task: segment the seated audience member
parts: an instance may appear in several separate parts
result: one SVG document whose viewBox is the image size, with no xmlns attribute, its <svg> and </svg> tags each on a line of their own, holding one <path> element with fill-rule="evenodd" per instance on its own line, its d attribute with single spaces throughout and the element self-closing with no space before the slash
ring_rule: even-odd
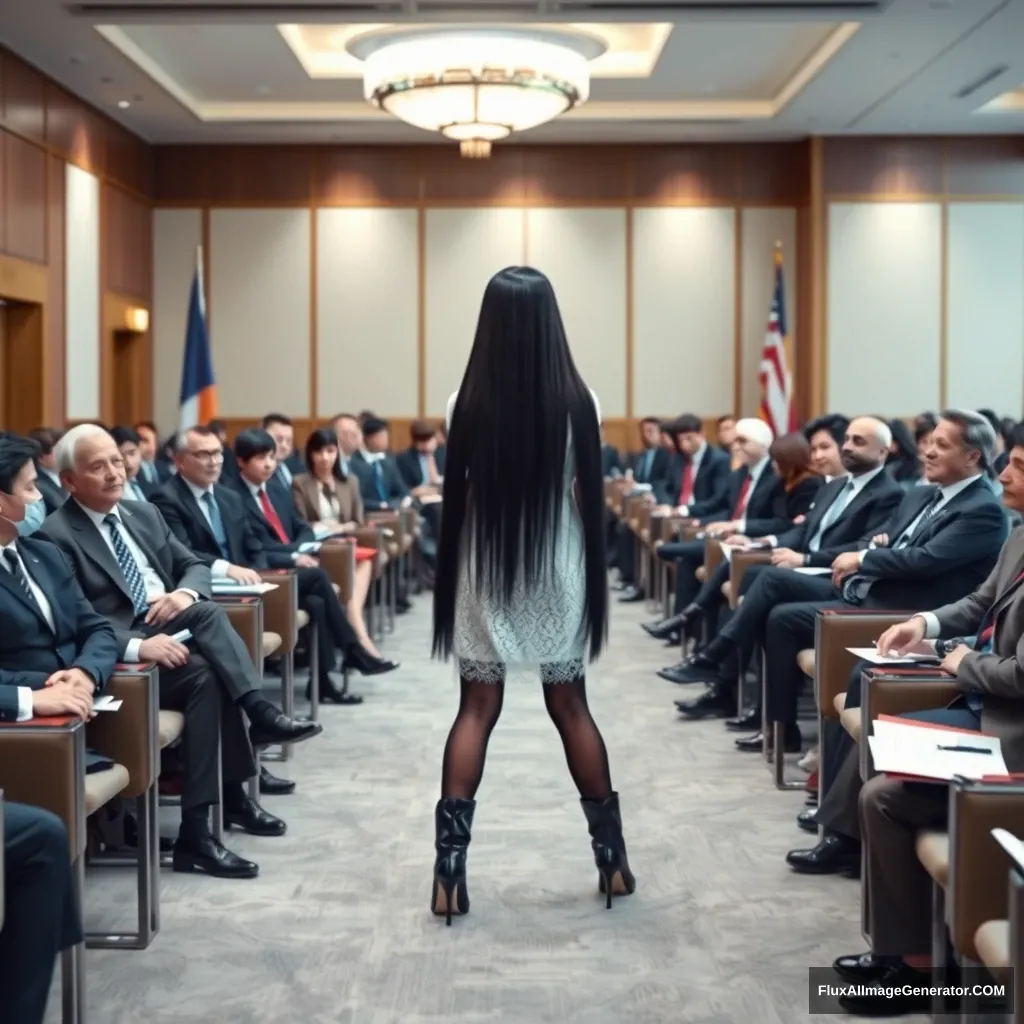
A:
<svg viewBox="0 0 1024 1024">
<path fill-rule="evenodd" d="M 121 454 L 126 477 L 123 499 L 137 501 L 148 501 L 158 485 L 154 485 L 142 479 L 140 475 L 140 467 L 142 459 L 139 443 L 139 435 L 133 429 L 121 426 L 113 427 L 110 432 L 116 443 Z"/>
<path fill-rule="evenodd" d="M 122 500 L 125 480 L 124 462 L 111 435 L 94 424 L 83 424 L 69 430 L 57 445 L 57 465 L 71 498 L 48 518 L 40 535 L 55 543 L 68 559 L 89 602 L 113 624 L 120 660 L 129 663 L 152 661 L 159 665 L 161 707 L 185 714 L 184 767 L 181 828 L 174 849 L 174 870 L 186 872 L 198 870 L 220 877 L 253 878 L 259 868 L 226 849 L 209 831 L 209 810 L 218 801 L 217 766 L 219 740 L 225 823 L 256 835 L 282 835 L 286 825 L 245 794 L 244 782 L 258 773 L 253 747 L 302 742 L 323 731 L 319 724 L 291 719 L 263 697 L 261 679 L 246 648 L 221 608 L 211 600 L 210 570 L 175 538 L 157 509 L 150 504 Z M 184 629 L 192 635 L 185 643 L 173 638 Z M 252 722 L 247 735 L 241 712 Z"/>
<path fill-rule="evenodd" d="M 842 462 L 841 449 L 844 443 L 849 421 L 845 416 L 838 414 L 827 414 L 811 421 L 801 428 L 811 447 L 811 467 L 828 483 L 835 477 L 843 475 L 847 472 Z"/>
<path fill-rule="evenodd" d="M 43 1024 L 57 953 L 83 942 L 83 934 L 72 866 L 67 829 L 53 812 L 5 800 L 3 808 L 3 852 L 4 920 L 0 932 L 0 990 L 2 997 L 2 1020 L 7 1024 Z"/>
<path fill-rule="evenodd" d="M 229 442 L 226 420 L 220 419 L 213 419 L 207 425 L 220 442 L 222 447 L 223 462 L 220 479 L 221 484 L 238 480 L 238 469 L 232 447 Z"/>
<path fill-rule="evenodd" d="M 39 445 L 39 454 L 36 460 L 37 476 L 36 486 L 42 495 L 45 514 L 53 512 L 63 504 L 67 497 L 67 493 L 61 485 L 55 466 L 54 448 L 62 433 L 51 428 L 42 427 L 31 431 L 28 437 Z"/>
<path fill-rule="evenodd" d="M 733 442 L 735 441 L 737 420 L 733 414 L 727 414 L 719 417 L 716 422 L 716 446 L 732 459 L 734 453 Z"/>
<path fill-rule="evenodd" d="M 914 421 L 913 432 L 918 452 L 919 461 L 923 465 L 924 460 L 927 449 L 931 442 L 931 436 L 938 422 L 935 414 L 931 412 L 925 412 L 918 415 Z"/>
<path fill-rule="evenodd" d="M 707 535 L 720 537 L 733 548 L 749 548 L 772 531 L 789 528 L 806 516 L 822 483 L 822 477 L 810 470 L 810 445 L 802 433 L 794 433 L 775 439 L 769 450 L 772 469 L 782 482 L 782 489 L 775 494 L 773 506 L 764 519 L 746 518 L 743 533 L 734 532 L 736 523 L 732 521 L 711 524 L 706 531 Z M 680 639 L 682 629 L 699 618 L 717 610 L 722 601 L 721 587 L 730 577 L 730 562 L 724 559 L 707 578 L 692 602 L 678 614 L 661 622 L 642 625 L 646 632 L 659 639 Z"/>
<path fill-rule="evenodd" d="M 139 472 L 141 479 L 152 486 L 158 486 L 171 475 L 170 467 L 166 459 L 161 457 L 161 445 L 155 424 L 150 421 L 141 421 L 132 426 L 139 439 L 138 443 L 141 457 Z"/>
<path fill-rule="evenodd" d="M 329 579 L 316 557 L 321 547 L 309 523 L 297 514 L 291 487 L 286 492 L 273 477 L 275 466 L 275 443 L 268 433 L 260 429 L 244 430 L 235 440 L 235 454 L 238 461 L 240 476 L 235 492 L 241 499 L 242 512 L 270 568 L 295 568 L 298 572 L 300 604 L 318 624 L 320 683 L 321 699 L 346 704 L 361 703 L 361 698 L 336 691 L 328 673 L 334 669 L 340 650 L 344 666 L 368 676 L 393 671 L 398 665 L 375 654 L 359 638 L 353 626 L 346 617 Z M 200 473 L 200 465 L 185 447 L 180 454 L 183 465 L 195 462 L 193 478 L 197 484 L 208 478 L 206 472 Z M 189 442 L 211 450 L 219 442 L 191 431 Z M 196 549 L 209 558 L 218 555 L 207 536 Z M 191 544 L 197 545 L 198 537 L 189 532 Z M 252 562 L 245 558 L 241 563 L 251 567 Z M 207 488 L 215 481 L 206 481 Z M 217 503 L 221 500 L 218 488 Z"/>
<path fill-rule="evenodd" d="M 607 442 L 603 423 L 600 427 L 601 435 L 602 471 L 604 478 L 618 477 L 622 476 L 622 468 L 620 454 L 616 447 Z"/>
<path fill-rule="evenodd" d="M 769 449 L 775 439 L 769 426 L 761 420 L 750 418 L 738 421 L 735 443 L 741 467 L 730 472 L 718 492 L 706 498 L 695 497 L 691 502 L 680 505 L 674 510 L 676 514 L 706 527 L 714 523 L 728 523 L 732 532 L 744 533 L 747 518 L 756 519 L 769 516 L 784 487 L 772 468 Z M 689 541 L 667 542 L 657 549 L 659 557 L 676 563 L 675 595 L 673 612 L 676 616 L 692 604 L 700 588 L 695 572 L 703 564 L 705 544 L 702 538 Z M 633 596 L 628 593 L 623 599 L 629 599 Z"/>
<path fill-rule="evenodd" d="M 651 501 L 657 501 L 664 490 L 672 462 L 672 457 L 660 444 L 661 431 L 659 419 L 646 416 L 639 424 L 641 450 L 626 457 L 626 476 L 631 475 L 634 483 L 650 490 Z M 615 563 L 618 569 L 620 581 L 630 599 L 642 599 L 642 593 L 633 586 L 635 579 L 635 551 L 634 538 L 626 522 L 619 522 L 615 532 Z"/>
<path fill-rule="evenodd" d="M 857 867 L 861 840 L 868 844 L 864 874 L 872 947 L 869 952 L 838 957 L 834 968 L 848 980 L 889 988 L 928 986 L 931 963 L 932 881 L 915 854 L 915 836 L 919 830 L 947 828 L 948 794 L 945 785 L 913 785 L 879 774 L 866 783 L 860 781 L 858 751 L 850 743 L 841 768 L 816 814 L 825 831 L 825 838 L 812 850 L 791 851 L 787 859 L 797 871 L 823 873 Z M 963 696 L 948 707 L 908 713 L 903 718 L 961 729 L 978 730 L 999 737 L 1008 772 L 1024 772 L 1024 657 L 1021 645 L 1024 621 L 1024 529 L 1018 527 L 1006 542 L 991 573 L 966 596 L 929 612 L 919 613 L 884 632 L 876 644 L 882 654 L 902 654 L 921 643 L 942 638 L 942 668 L 953 676 Z M 869 995 L 840 997 L 847 1013 L 876 1016 L 928 1011 L 928 997 L 903 993 L 883 1000 Z M 1008 463 L 1001 476 L 1003 500 L 1011 510 L 1024 511 L 1024 430 L 1012 437 Z M 860 665 L 847 699 L 849 707 L 860 706 Z"/>
<path fill-rule="evenodd" d="M 885 468 L 895 481 L 905 489 L 918 485 L 921 481 L 921 459 L 919 455 L 917 442 L 907 425 L 900 419 L 889 420 L 889 427 L 893 438 Z"/>
<path fill-rule="evenodd" d="M 409 507 L 412 501 L 410 490 L 404 481 L 393 456 L 388 454 L 389 440 L 389 429 L 386 421 L 369 416 L 362 425 L 363 446 L 350 460 L 351 470 L 358 477 L 365 507 L 370 510 L 383 510 Z"/>
<path fill-rule="evenodd" d="M 273 437 L 277 446 L 275 477 L 286 489 L 290 489 L 293 476 L 304 471 L 302 460 L 294 445 L 294 427 L 291 419 L 283 414 L 271 413 L 262 418 L 261 428 Z"/>
<path fill-rule="evenodd" d="M 999 475 L 1008 463 L 1008 441 L 1003 426 L 1003 421 L 992 409 L 984 408 L 977 411 L 985 417 L 993 428 L 996 438 L 995 455 L 993 461 L 993 473 Z"/>
<path fill-rule="evenodd" d="M 656 496 L 661 503 L 672 508 L 681 507 L 713 498 L 724 490 L 729 472 L 730 458 L 718 449 L 707 444 L 701 419 L 693 414 L 684 414 L 668 425 L 676 455 L 667 472 L 662 487 Z"/>
<path fill-rule="evenodd" d="M 750 588 L 736 614 L 711 643 L 676 667 L 673 682 L 708 682 L 712 687 L 696 701 L 676 703 L 687 717 L 727 716 L 736 705 L 735 687 L 755 645 L 762 645 L 765 655 L 766 720 L 786 723 L 786 751 L 800 750 L 801 741 L 796 722 L 796 707 L 803 676 L 795 661 L 799 651 L 813 646 L 816 616 L 820 609 L 857 607 L 913 610 L 928 607 L 937 600 L 954 600 L 982 580 L 991 569 L 1007 531 L 1002 510 L 984 476 L 992 446 L 992 430 L 985 419 L 972 412 L 948 410 L 937 425 L 926 458 L 926 475 L 932 486 L 909 490 L 877 534 L 838 547 L 845 549 L 831 561 L 832 576 L 803 575 L 777 566 L 763 568 Z M 741 749 L 760 749 L 761 737 L 754 736 Z"/>
<path fill-rule="evenodd" d="M 413 497 L 420 498 L 439 495 L 443 480 L 443 457 L 440 463 L 437 458 L 437 431 L 434 425 L 424 420 L 416 420 L 411 425 L 412 445 L 395 457 L 395 464 L 406 487 Z"/>
<path fill-rule="evenodd" d="M 331 428 L 318 428 L 311 433 L 306 441 L 304 462 L 309 469 L 293 478 L 292 491 L 298 516 L 312 524 L 327 523 L 343 537 L 364 525 L 364 513 L 358 483 L 353 475 L 345 476 L 340 470 L 338 458 L 339 450 L 336 436 Z M 376 549 L 356 546 L 356 567 L 352 592 L 346 611 L 362 645 L 375 656 L 381 657 L 369 634 L 363 615 L 365 604 L 373 579 L 373 569 L 376 559 Z"/>
<path fill-rule="evenodd" d="M 341 413 L 332 418 L 332 427 L 338 440 L 339 450 L 338 465 L 343 477 L 353 477 L 359 487 L 359 477 L 354 474 L 351 467 L 352 460 L 362 447 L 363 441 L 361 425 L 357 417 L 347 413 Z"/>
</svg>

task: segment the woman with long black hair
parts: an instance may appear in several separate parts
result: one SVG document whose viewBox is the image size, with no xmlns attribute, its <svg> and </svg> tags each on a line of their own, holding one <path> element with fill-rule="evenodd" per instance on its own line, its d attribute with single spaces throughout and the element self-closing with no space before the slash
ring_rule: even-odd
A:
<svg viewBox="0 0 1024 1024">
<path fill-rule="evenodd" d="M 441 797 L 435 809 L 436 846 L 432 911 L 447 918 L 469 911 L 465 857 L 490 734 L 500 715 L 507 674 L 528 669 L 541 677 L 546 708 L 559 733 L 590 831 L 601 890 L 610 908 L 613 895 L 632 893 L 636 884 L 627 862 L 617 795 L 612 788 L 606 748 L 586 703 L 585 663 L 598 657 L 606 638 L 607 590 L 599 407 L 574 365 L 552 285 L 544 275 L 529 267 L 510 267 L 493 276 L 485 291 L 473 346 L 461 387 L 448 402 L 449 431 L 442 521 L 435 582 L 433 654 L 458 660 L 461 691 L 459 710 L 445 746 Z"/>
</svg>

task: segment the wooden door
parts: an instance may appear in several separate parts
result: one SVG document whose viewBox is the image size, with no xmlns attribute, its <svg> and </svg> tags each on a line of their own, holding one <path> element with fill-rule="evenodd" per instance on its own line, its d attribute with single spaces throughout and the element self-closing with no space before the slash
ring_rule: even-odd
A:
<svg viewBox="0 0 1024 1024">
<path fill-rule="evenodd" d="M 0 308 L 0 406 L 3 428 L 23 435 L 43 424 L 44 353 L 43 334 L 43 308 L 41 304 L 8 300 Z"/>
<path fill-rule="evenodd" d="M 148 335 L 121 328 L 113 332 L 112 425 L 131 425 L 150 416 L 150 379 Z"/>
</svg>

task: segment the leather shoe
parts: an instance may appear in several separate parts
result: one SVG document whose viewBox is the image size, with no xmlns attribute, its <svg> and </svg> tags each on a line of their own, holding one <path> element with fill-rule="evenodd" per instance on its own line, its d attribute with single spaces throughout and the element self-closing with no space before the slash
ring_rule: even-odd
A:
<svg viewBox="0 0 1024 1024">
<path fill-rule="evenodd" d="M 189 873 L 197 871 L 219 878 L 248 879 L 257 877 L 259 870 L 257 865 L 234 854 L 210 834 L 201 839 L 189 841 L 179 837 L 175 843 L 172 859 L 173 870 L 182 873 Z"/>
<path fill-rule="evenodd" d="M 344 669 L 353 669 L 365 676 L 370 676 L 384 674 L 399 668 L 399 663 L 373 655 L 360 645 L 356 644 L 345 652 Z"/>
<path fill-rule="evenodd" d="M 725 718 L 730 714 L 735 706 L 735 698 L 724 689 L 717 687 L 713 687 L 693 701 L 677 701 L 676 706 L 680 713 L 688 719 L 695 720 L 711 717 Z"/>
<path fill-rule="evenodd" d="M 835 834 L 826 835 L 814 848 L 792 850 L 787 853 L 786 861 L 795 872 L 809 874 L 841 874 L 848 877 L 859 877 L 860 867 L 860 844 L 851 838 Z"/>
<path fill-rule="evenodd" d="M 851 995 L 840 995 L 837 1000 L 846 1012 L 859 1016 L 896 1016 L 914 1013 L 927 1014 L 930 1009 L 930 994 L 927 987 L 931 985 L 931 974 L 910 967 L 901 959 L 888 965 L 885 970 L 874 977 L 872 987 L 879 989 L 878 994 L 870 993 Z M 952 1000 L 947 1000 L 947 1009 L 951 1007 Z"/>
<path fill-rule="evenodd" d="M 619 603 L 637 603 L 643 601 L 645 596 L 643 590 L 634 586 L 628 586 L 619 598 Z"/>
<path fill-rule="evenodd" d="M 818 824 L 816 820 L 816 814 L 817 808 L 816 806 L 797 813 L 797 824 L 800 829 L 811 834 L 817 834 L 818 830 Z"/>
<path fill-rule="evenodd" d="M 251 745 L 255 748 L 276 744 L 296 744 L 315 737 L 322 732 L 322 726 L 318 723 L 291 718 L 267 702 L 266 707 L 257 712 L 257 720 L 251 723 L 249 733 Z"/>
<path fill-rule="evenodd" d="M 653 623 L 645 623 L 641 624 L 644 631 L 653 638 L 663 640 L 669 640 L 674 637 L 679 638 L 680 630 L 686 625 L 686 614 L 681 614 Z"/>
<path fill-rule="evenodd" d="M 696 654 L 685 658 L 676 665 L 661 670 L 656 674 L 661 678 L 677 684 L 705 683 L 711 685 L 720 680 L 718 665 L 700 655 Z"/>
<path fill-rule="evenodd" d="M 296 785 L 294 781 L 276 777 L 261 765 L 259 787 L 261 795 L 288 795 L 295 791 Z"/>
<path fill-rule="evenodd" d="M 286 823 L 263 809 L 256 801 L 246 795 L 238 806 L 224 808 L 224 825 L 228 828 L 235 827 L 251 835 L 266 836 L 280 836 L 286 833 Z"/>
<path fill-rule="evenodd" d="M 754 735 L 735 740 L 735 744 L 738 749 L 748 752 L 762 752 L 766 749 L 770 751 L 773 745 L 770 732 L 767 739 L 761 731 Z M 802 748 L 802 738 L 799 732 L 799 728 L 794 724 L 787 724 L 784 739 L 784 753 L 798 753 Z"/>
<path fill-rule="evenodd" d="M 746 732 L 759 730 L 762 723 L 762 716 L 760 710 L 754 709 L 739 717 L 727 719 L 724 724 L 726 728 L 732 731 L 741 731 Z"/>
<path fill-rule="evenodd" d="M 843 978 L 854 982 L 867 983 L 874 982 L 885 973 L 888 968 L 899 960 L 895 957 L 877 957 L 869 951 L 864 953 L 840 956 L 834 960 L 832 965 L 835 972 Z"/>
</svg>

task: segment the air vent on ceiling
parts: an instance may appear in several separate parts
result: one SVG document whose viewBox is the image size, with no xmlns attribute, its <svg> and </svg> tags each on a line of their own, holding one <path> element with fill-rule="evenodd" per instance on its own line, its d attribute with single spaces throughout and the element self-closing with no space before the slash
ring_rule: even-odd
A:
<svg viewBox="0 0 1024 1024">
<path fill-rule="evenodd" d="M 965 99 L 997 79 L 1008 70 L 1008 65 L 1003 65 L 995 66 L 977 79 L 965 85 L 953 94 L 955 98 L 959 100 Z"/>
</svg>

